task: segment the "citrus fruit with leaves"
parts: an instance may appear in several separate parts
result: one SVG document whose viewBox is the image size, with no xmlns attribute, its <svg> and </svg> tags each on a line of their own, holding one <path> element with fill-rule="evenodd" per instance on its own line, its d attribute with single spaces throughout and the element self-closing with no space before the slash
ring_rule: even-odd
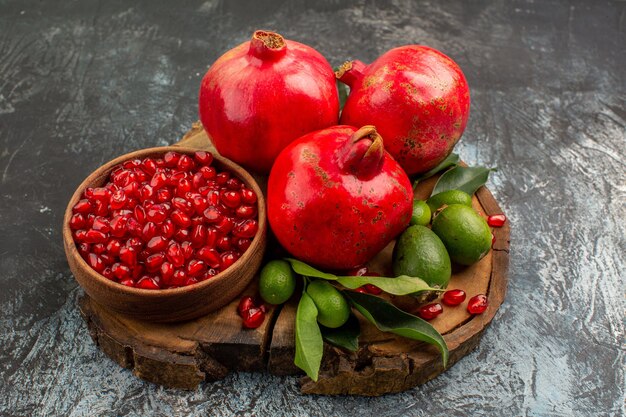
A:
<svg viewBox="0 0 626 417">
<path fill-rule="evenodd" d="M 317 318 L 318 322 L 324 326 L 331 328 L 337 328 L 346 323 L 350 315 L 350 308 L 348 302 L 340 292 L 333 286 L 327 282 L 322 280 L 314 280 L 308 286 L 306 291 L 315 304 L 318 310 L 318 314 Z"/>
<path fill-rule="evenodd" d="M 271 304 L 281 304 L 287 301 L 294 292 L 296 284 L 296 278 L 289 263 L 283 260 L 272 260 L 265 265 L 261 272 L 259 282 L 259 292 L 264 301 Z"/>
</svg>

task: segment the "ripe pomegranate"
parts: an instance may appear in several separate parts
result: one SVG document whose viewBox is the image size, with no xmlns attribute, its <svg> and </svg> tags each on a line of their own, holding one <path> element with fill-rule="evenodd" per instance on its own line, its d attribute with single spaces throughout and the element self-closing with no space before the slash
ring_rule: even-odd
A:
<svg viewBox="0 0 626 417">
<path fill-rule="evenodd" d="M 245 42 L 224 54 L 211 66 L 202 80 L 199 97 L 199 112 L 202 123 L 220 154 L 252 170 L 262 173 L 268 173 L 275 158 L 287 144 L 307 133 L 337 124 L 339 109 L 338 95 L 333 70 L 325 58 L 313 48 L 294 41 L 287 40 L 277 33 L 262 31 L 255 31 L 250 42 Z"/>
<path fill-rule="evenodd" d="M 405 173 L 393 158 L 383 149 L 383 140 L 373 126 L 365 126 L 359 129 L 349 126 L 336 126 L 305 135 L 288 146 L 277 158 L 269 177 L 267 194 L 268 218 L 272 229 L 282 246 L 297 258 L 322 268 L 345 270 L 364 264 L 380 251 L 408 225 L 411 216 L 413 193 L 410 181 Z"/>
<path fill-rule="evenodd" d="M 463 133 L 469 116 L 470 98 L 468 85 L 462 71 L 454 61 L 439 51 L 425 46 L 409 45 L 390 50 L 369 65 L 357 60 L 345 62 L 336 74 L 337 78 L 350 87 L 350 93 L 342 112 L 341 123 L 358 126 L 367 123 L 373 123 L 385 140 L 385 148 L 396 159 L 409 175 L 421 173 L 433 168 L 448 156 Z"/>
<path fill-rule="evenodd" d="M 94 270 L 107 278 L 123 285 L 152 290 L 186 286 L 210 279 L 236 262 L 250 245 L 258 230 L 258 206 L 256 193 L 228 171 L 216 172 L 211 153 L 199 151 L 189 155 L 169 151 L 161 156 L 129 160 L 115 167 L 103 187 L 87 188 L 75 206 L 69 224 L 82 257 Z"/>
</svg>

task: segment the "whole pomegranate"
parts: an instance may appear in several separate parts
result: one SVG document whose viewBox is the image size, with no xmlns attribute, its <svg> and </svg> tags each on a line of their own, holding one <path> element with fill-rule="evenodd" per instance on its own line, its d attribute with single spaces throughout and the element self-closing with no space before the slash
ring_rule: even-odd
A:
<svg viewBox="0 0 626 417">
<path fill-rule="evenodd" d="M 277 33 L 262 31 L 255 31 L 251 40 L 240 45 L 222 55 L 209 69 L 202 80 L 199 96 L 199 110 L 201 122 L 221 155 L 260 173 L 268 173 L 276 156 L 290 142 L 307 133 L 337 124 L 339 108 L 338 97 L 333 70 L 325 58 L 313 48 L 294 41 L 287 40 Z"/>
<path fill-rule="evenodd" d="M 391 49 L 368 66 L 358 60 L 345 62 L 336 74 L 338 79 L 349 86 L 351 91 L 342 112 L 341 123 L 358 126 L 367 123 L 373 123 L 385 140 L 385 148 L 396 159 L 409 175 L 421 173 L 433 168 L 448 156 L 463 133 L 469 116 L 470 100 L 468 84 L 459 66 L 451 59 L 439 51 L 425 46 L 411 45 Z"/>
<path fill-rule="evenodd" d="M 373 126 L 365 126 L 359 129 L 349 126 L 336 126 L 307 134 L 286 147 L 277 158 L 269 176 L 267 193 L 268 217 L 271 227 L 282 246 L 294 256 L 306 262 L 323 268 L 345 270 L 364 264 L 380 251 L 408 225 L 411 217 L 413 193 L 409 179 L 397 162 L 384 150 L 382 138 Z"/>
</svg>

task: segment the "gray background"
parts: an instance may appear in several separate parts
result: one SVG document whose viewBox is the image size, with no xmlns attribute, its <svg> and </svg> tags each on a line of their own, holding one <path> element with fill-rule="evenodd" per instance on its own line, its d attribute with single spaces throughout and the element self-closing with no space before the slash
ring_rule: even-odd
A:
<svg viewBox="0 0 626 417">
<path fill-rule="evenodd" d="M 192 413 L 212 415 L 531 415 L 535 416 L 624 415 L 625 208 L 626 40 L 626 3 L 619 1 L 410 2 L 400 1 L 237 2 L 233 1 L 24 1 L 0 1 L 0 364 L 0 415 L 174 415 Z M 509 295 L 476 350 L 434 381 L 404 393 L 377 398 L 299 396 L 296 379 L 241 373 L 190 392 L 165 389 L 137 379 L 97 351 L 76 309 L 78 290 L 65 262 L 60 232 L 63 210 L 73 190 L 88 173 L 107 160 L 132 150 L 175 142 L 197 118 L 197 92 L 202 74 L 219 55 L 248 38 L 257 27 L 271 29 L 317 48 L 335 66 L 352 57 L 369 62 L 388 49 L 406 43 L 426 44 L 444 51 L 458 62 L 466 74 L 473 98 L 469 124 L 457 150 L 468 163 L 499 167 L 488 185 L 512 222 Z"/>
</svg>

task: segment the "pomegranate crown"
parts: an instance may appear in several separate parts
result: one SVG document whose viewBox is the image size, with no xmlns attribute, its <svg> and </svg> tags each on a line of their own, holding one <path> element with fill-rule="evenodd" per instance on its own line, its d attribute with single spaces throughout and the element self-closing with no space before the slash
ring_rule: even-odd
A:
<svg viewBox="0 0 626 417">
<path fill-rule="evenodd" d="M 284 55 L 287 49 L 287 45 L 284 38 L 280 34 L 269 31 L 258 30 L 253 33 L 250 43 L 249 53 L 261 60 L 274 60 L 279 58 Z"/>
<path fill-rule="evenodd" d="M 366 125 L 354 132 L 344 146 L 340 149 L 340 153 L 338 159 L 339 165 L 342 170 L 355 176 L 360 179 L 365 180 L 369 179 L 376 175 L 381 170 L 384 160 L 384 150 L 382 137 L 378 133 L 373 125 Z"/>
</svg>

